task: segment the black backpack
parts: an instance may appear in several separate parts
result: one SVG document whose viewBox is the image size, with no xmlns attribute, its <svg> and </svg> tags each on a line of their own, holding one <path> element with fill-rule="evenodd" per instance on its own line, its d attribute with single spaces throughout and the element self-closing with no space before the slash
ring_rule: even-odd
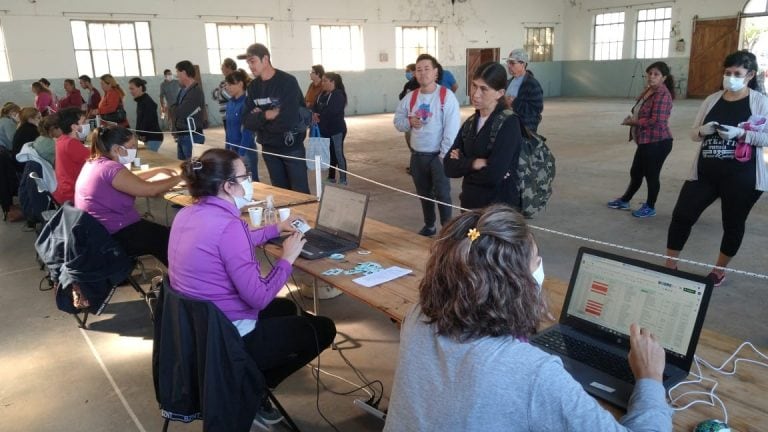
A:
<svg viewBox="0 0 768 432">
<path fill-rule="evenodd" d="M 556 175 L 555 158 L 546 144 L 546 138 L 528 129 L 523 123 L 521 118 L 510 109 L 505 109 L 501 114 L 496 116 L 491 124 L 490 141 L 487 150 L 491 152 L 499 131 L 508 117 L 514 116 L 519 120 L 522 138 L 522 143 L 517 168 L 517 187 L 521 195 L 520 211 L 526 218 L 530 218 L 545 207 L 552 193 L 552 184 Z M 467 137 L 470 129 L 475 121 L 475 113 L 465 123 L 462 131 L 463 137 Z"/>
</svg>

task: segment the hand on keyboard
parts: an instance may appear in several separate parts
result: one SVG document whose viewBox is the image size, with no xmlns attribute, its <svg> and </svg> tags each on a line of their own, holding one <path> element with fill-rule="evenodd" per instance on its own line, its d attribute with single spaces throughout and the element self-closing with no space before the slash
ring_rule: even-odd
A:
<svg viewBox="0 0 768 432">
<path fill-rule="evenodd" d="M 657 341 L 654 335 L 648 330 L 633 323 L 630 327 L 630 342 L 629 363 L 636 379 L 647 378 L 653 379 L 661 382 L 663 378 L 663 374 L 665 366 L 665 351 Z"/>
<path fill-rule="evenodd" d="M 293 264 L 300 254 L 306 242 L 301 232 L 296 231 L 286 238 L 282 244 L 283 252 L 281 258 Z"/>
</svg>

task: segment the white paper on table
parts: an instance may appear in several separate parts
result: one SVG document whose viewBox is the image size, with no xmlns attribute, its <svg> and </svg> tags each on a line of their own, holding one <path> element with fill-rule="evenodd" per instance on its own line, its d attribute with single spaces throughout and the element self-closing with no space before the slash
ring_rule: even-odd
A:
<svg viewBox="0 0 768 432">
<path fill-rule="evenodd" d="M 353 279 L 353 282 L 369 288 L 378 285 L 385 283 L 403 276 L 412 273 L 412 270 L 396 266 L 392 266 L 369 275 Z"/>
</svg>

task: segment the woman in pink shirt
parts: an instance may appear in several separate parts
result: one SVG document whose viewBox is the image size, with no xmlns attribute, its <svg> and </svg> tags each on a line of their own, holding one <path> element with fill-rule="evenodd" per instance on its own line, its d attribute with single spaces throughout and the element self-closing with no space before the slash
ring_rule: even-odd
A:
<svg viewBox="0 0 768 432">
<path fill-rule="evenodd" d="M 307 364 L 332 343 L 336 332 L 334 323 L 330 319 L 299 312 L 296 305 L 288 299 L 274 298 L 290 277 L 292 266 L 302 249 L 306 240 L 289 224 L 297 218 L 291 217 L 279 224 L 253 229 L 241 219 L 241 208 L 252 199 L 252 182 L 241 158 L 233 151 L 222 149 L 209 149 L 198 159 L 192 159 L 182 163 L 182 175 L 196 204 L 180 210 L 172 225 L 169 246 L 169 275 L 172 288 L 185 296 L 213 302 L 234 324 L 243 338 L 246 349 L 254 359 L 265 377 L 268 387 L 274 388 L 287 377 Z M 255 252 L 255 248 L 280 235 L 281 230 L 292 233 L 283 243 L 282 257 L 276 260 L 267 274 L 263 276 Z M 280 421 L 281 417 L 265 397 L 254 421 L 270 424 Z"/>
<path fill-rule="evenodd" d="M 35 106 L 40 112 L 42 116 L 46 116 L 50 112 L 55 110 L 52 93 L 39 82 L 34 82 L 31 86 L 32 91 L 35 95 Z"/>
<path fill-rule="evenodd" d="M 75 206 L 85 211 L 99 221 L 124 249 L 129 256 L 152 255 L 167 266 L 167 259 L 169 227 L 142 219 L 134 206 L 135 198 L 155 196 L 164 193 L 179 182 L 180 178 L 174 170 L 167 168 L 156 168 L 137 173 L 132 172 L 123 164 L 131 164 L 136 156 L 137 142 L 135 135 L 125 128 L 99 128 L 92 138 L 90 158 L 83 167 L 75 187 Z M 169 177 L 154 181 L 148 180 L 160 173 Z"/>
</svg>

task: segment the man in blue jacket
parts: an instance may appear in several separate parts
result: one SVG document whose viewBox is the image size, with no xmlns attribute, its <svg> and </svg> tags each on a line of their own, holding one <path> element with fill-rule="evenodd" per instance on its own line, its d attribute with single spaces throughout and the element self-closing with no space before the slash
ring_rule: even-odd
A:
<svg viewBox="0 0 768 432">
<path fill-rule="evenodd" d="M 506 92 L 506 102 L 508 107 L 512 108 L 517 115 L 521 117 L 523 124 L 532 131 L 536 132 L 539 124 L 542 118 L 541 114 L 543 110 L 543 91 L 540 84 L 534 77 L 533 73 L 527 70 L 528 59 L 528 55 L 526 51 L 522 49 L 514 49 L 510 53 L 507 59 L 507 68 L 512 77 L 508 82 Z"/>
<path fill-rule="evenodd" d="M 256 133 L 258 143 L 262 144 L 264 162 L 267 167 L 272 185 L 283 188 L 305 193 L 309 193 L 306 162 L 302 160 L 287 158 L 283 156 L 305 159 L 306 155 L 303 142 L 305 138 L 307 129 L 301 118 L 299 108 L 304 106 L 304 98 L 295 77 L 283 71 L 275 69 L 271 64 L 271 56 L 266 46 L 257 43 L 249 46 L 246 53 L 238 56 L 238 59 L 246 59 L 254 78 L 248 86 L 246 99 L 242 117 L 243 126 Z"/>
</svg>

